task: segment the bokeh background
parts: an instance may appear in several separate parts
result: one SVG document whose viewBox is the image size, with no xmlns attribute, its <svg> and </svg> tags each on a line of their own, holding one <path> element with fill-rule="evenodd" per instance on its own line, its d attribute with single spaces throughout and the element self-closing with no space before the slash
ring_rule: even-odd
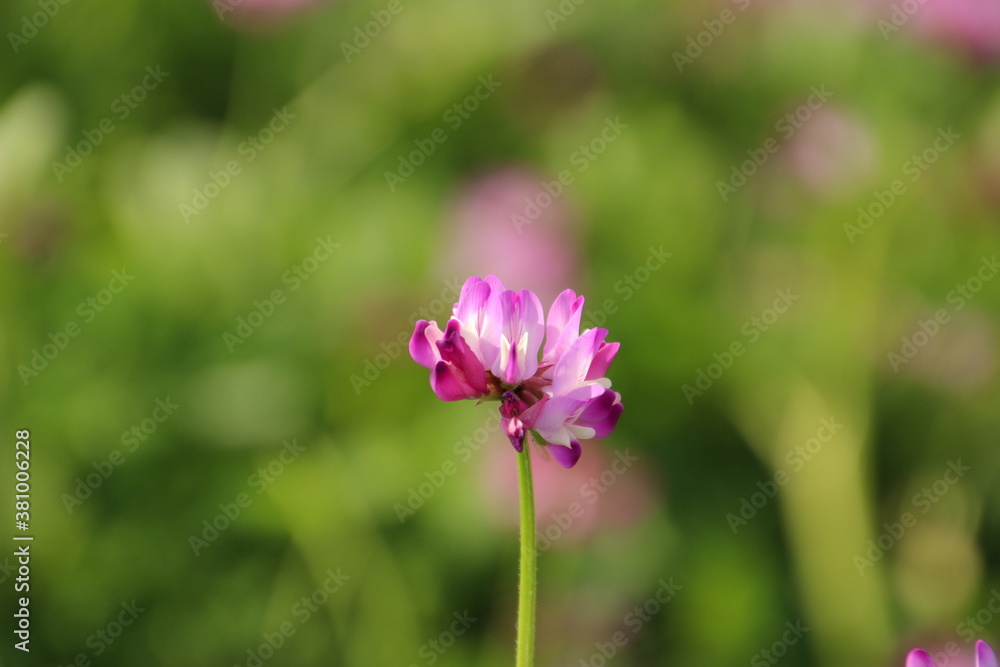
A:
<svg viewBox="0 0 1000 667">
<path fill-rule="evenodd" d="M 0 6 L 0 333 L 4 495 L 12 495 L 14 432 L 30 428 L 32 444 L 31 654 L 13 651 L 8 614 L 1 662 L 14 665 L 510 665 L 513 659 L 517 542 L 515 458 L 488 406 L 440 403 L 404 347 L 416 318 L 444 320 L 464 278 L 496 271 L 511 287 L 534 289 L 547 302 L 566 287 L 587 295 L 584 323 L 605 326 L 623 346 L 610 374 L 627 407 L 617 429 L 567 472 L 540 454 L 535 459 L 541 537 L 538 664 L 570 667 L 612 665 L 901 665 L 906 649 L 921 644 L 960 665 L 977 637 L 1000 641 L 1000 391 L 998 385 L 1000 207 L 1000 8 L 987 0 L 669 3 L 532 2 L 196 0 L 11 0 Z M 6 610 L 14 606 L 10 557 L 0 573 Z"/>
</svg>

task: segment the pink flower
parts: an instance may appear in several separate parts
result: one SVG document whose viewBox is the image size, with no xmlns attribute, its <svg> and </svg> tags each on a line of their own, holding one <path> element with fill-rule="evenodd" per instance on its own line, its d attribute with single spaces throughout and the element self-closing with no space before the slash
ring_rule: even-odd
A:
<svg viewBox="0 0 1000 667">
<path fill-rule="evenodd" d="M 534 291 L 545 304 L 551 302 L 564 286 L 574 282 L 579 273 L 579 244 L 581 223 L 568 193 L 553 197 L 542 185 L 547 181 L 553 181 L 553 175 L 536 173 L 515 166 L 491 171 L 470 180 L 457 193 L 451 205 L 445 230 L 439 245 L 442 249 L 441 266 L 447 276 L 470 275 L 477 271 L 508 277 L 515 276 Z"/>
<path fill-rule="evenodd" d="M 992 0 L 923 0 L 914 16 L 916 29 L 926 38 L 964 54 L 977 61 L 991 61 L 1000 57 L 1000 7 Z"/>
<path fill-rule="evenodd" d="M 995 654 L 988 644 L 982 640 L 978 640 L 976 644 L 976 667 L 998 667 L 998 661 Z M 922 649 L 914 649 L 908 655 L 905 667 L 935 667 L 934 662 L 929 653 Z"/>
<path fill-rule="evenodd" d="M 558 296 L 544 321 L 539 299 L 531 290 L 508 291 L 498 277 L 491 275 L 484 280 L 476 277 L 468 278 L 443 333 L 434 322 L 417 321 L 409 347 L 413 360 L 431 370 L 430 384 L 441 400 L 482 399 L 500 400 L 501 426 L 517 451 L 521 451 L 529 431 L 540 445 L 549 445 L 556 460 L 567 469 L 574 466 L 583 451 L 579 440 L 602 437 L 612 432 L 623 410 L 620 395 L 611 389 L 611 382 L 604 376 L 617 353 L 620 344 L 604 342 L 608 332 L 600 327 L 579 332 L 584 299 L 568 289 Z"/>
</svg>

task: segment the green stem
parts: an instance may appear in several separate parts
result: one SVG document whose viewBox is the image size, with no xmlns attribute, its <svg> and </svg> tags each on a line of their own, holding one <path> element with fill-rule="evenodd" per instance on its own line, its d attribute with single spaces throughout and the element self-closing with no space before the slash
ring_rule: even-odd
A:
<svg viewBox="0 0 1000 667">
<path fill-rule="evenodd" d="M 532 473 L 529 449 L 529 438 L 526 438 L 522 452 L 518 455 L 519 469 L 521 540 L 519 596 L 517 631 L 517 667 L 532 667 L 534 659 L 537 557 L 535 514 Z"/>
</svg>

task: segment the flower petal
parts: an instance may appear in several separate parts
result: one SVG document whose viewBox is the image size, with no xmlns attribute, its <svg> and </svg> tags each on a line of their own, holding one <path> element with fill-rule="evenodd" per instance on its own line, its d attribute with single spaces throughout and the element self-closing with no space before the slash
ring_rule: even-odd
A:
<svg viewBox="0 0 1000 667">
<path fill-rule="evenodd" d="M 486 304 L 491 291 L 489 284 L 475 276 L 467 280 L 462 289 L 459 300 L 455 305 L 453 317 L 460 321 L 462 336 L 470 347 L 478 354 L 480 349 L 479 343 Z"/>
<path fill-rule="evenodd" d="M 934 663 L 929 654 L 924 649 L 914 649 L 909 654 L 906 661 L 905 667 L 935 667 Z"/>
<path fill-rule="evenodd" d="M 553 373 L 552 392 L 557 395 L 569 393 L 575 387 L 584 382 L 595 355 L 607 334 L 607 329 L 596 328 L 588 330 L 575 340 L 556 363 Z"/>
<path fill-rule="evenodd" d="M 502 293 L 500 301 L 502 310 L 503 324 L 500 357 L 496 373 L 509 384 L 515 384 L 521 380 L 517 348 L 521 338 L 519 304 L 519 296 L 516 292 L 509 290 Z"/>
<path fill-rule="evenodd" d="M 507 436 L 515 450 L 518 452 L 523 452 L 524 441 L 526 433 L 523 423 L 519 418 L 515 417 L 512 418 L 502 417 L 501 424 L 503 430 Z"/>
<path fill-rule="evenodd" d="M 457 320 L 453 319 L 448 322 L 443 338 L 435 343 L 441 359 L 455 366 L 469 386 L 479 395 L 487 393 L 487 386 L 485 372 L 482 363 L 463 338 L 460 332 L 461 325 Z"/>
<path fill-rule="evenodd" d="M 518 292 L 507 290 L 500 295 L 500 303 L 502 323 L 499 355 L 492 365 L 492 372 L 509 384 L 517 384 L 533 376 L 538 367 L 538 352 L 544 337 L 544 325 L 541 306 L 537 296 L 529 290 L 522 290 Z"/>
<path fill-rule="evenodd" d="M 998 660 L 996 655 L 989 645 L 984 640 L 977 640 L 976 647 L 976 667 L 998 667 Z"/>
<path fill-rule="evenodd" d="M 454 315 L 459 321 L 478 323 L 480 313 L 486 302 L 491 291 L 490 284 L 475 276 L 469 278 L 462 287 L 459 299 L 454 308 Z"/>
<path fill-rule="evenodd" d="M 485 281 L 490 287 L 490 292 L 480 313 L 480 320 L 478 348 L 485 367 L 494 369 L 494 374 L 497 375 L 497 361 L 500 355 L 501 341 L 504 330 L 504 317 L 501 302 L 501 296 L 504 292 L 503 285 L 495 276 L 489 275 Z"/>
<path fill-rule="evenodd" d="M 610 390 L 605 390 L 601 396 L 588 402 L 586 406 L 575 421 L 576 424 L 594 429 L 594 437 L 600 438 L 610 434 L 615 427 L 624 409 L 620 401 L 620 395 Z"/>
<path fill-rule="evenodd" d="M 586 405 L 587 401 L 563 395 L 551 397 L 538 407 L 535 417 L 533 426 L 546 440 L 562 444 L 568 444 L 568 438 L 560 437 L 559 433 L 563 430 L 564 425 L 576 411 L 581 409 Z"/>
<path fill-rule="evenodd" d="M 432 371 L 430 379 L 431 386 L 437 396 L 443 401 L 454 401 L 477 397 L 482 394 L 476 392 L 464 379 L 462 375 L 454 365 L 442 360 L 437 363 Z"/>
<path fill-rule="evenodd" d="M 562 354 L 579 336 L 579 329 L 584 300 L 583 296 L 578 297 L 573 290 L 567 289 L 556 298 L 549 311 L 546 323 L 546 335 L 543 359 L 551 363 L 555 362 Z"/>
<path fill-rule="evenodd" d="M 539 351 L 542 345 L 545 334 L 544 312 L 538 296 L 530 290 L 521 290 L 520 294 L 522 325 L 522 331 L 527 334 L 526 346 L 525 363 L 522 376 L 526 379 L 534 375 L 538 367 Z"/>
<path fill-rule="evenodd" d="M 507 435 L 516 451 L 522 452 L 527 430 L 520 416 L 528 406 L 514 392 L 506 391 L 503 395 L 503 401 L 499 410 L 502 417 L 502 428 Z"/>
<path fill-rule="evenodd" d="M 499 294 L 506 290 L 505 285 L 499 277 L 493 274 L 488 274 L 484 280 L 490 287 L 492 292 Z"/>
<path fill-rule="evenodd" d="M 578 441 L 573 440 L 568 447 L 566 446 L 550 444 L 549 449 L 553 456 L 561 466 L 568 469 L 573 467 L 579 459 L 582 453 L 582 447 Z"/>
<path fill-rule="evenodd" d="M 409 351 L 414 361 L 428 369 L 433 369 L 440 358 L 435 343 L 443 337 L 442 333 L 436 323 L 420 319 L 416 324 L 409 343 Z"/>
<path fill-rule="evenodd" d="M 614 359 L 620 347 L 620 343 L 615 342 L 611 343 L 603 343 L 599 348 L 595 354 L 585 378 L 587 381 L 596 380 L 606 376 L 607 371 Z"/>
</svg>

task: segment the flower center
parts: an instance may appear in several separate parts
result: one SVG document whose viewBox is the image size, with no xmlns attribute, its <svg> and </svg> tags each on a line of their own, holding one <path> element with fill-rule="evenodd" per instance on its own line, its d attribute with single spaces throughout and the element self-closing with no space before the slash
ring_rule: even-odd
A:
<svg viewBox="0 0 1000 667">
<path fill-rule="evenodd" d="M 522 402 L 525 407 L 531 406 L 543 398 L 545 394 L 544 389 L 552 384 L 550 379 L 542 377 L 542 374 L 549 366 L 539 368 L 535 375 L 517 384 L 512 384 L 504 382 L 487 369 L 486 374 L 486 381 L 489 391 L 483 400 L 505 400 L 505 394 L 510 393 Z"/>
</svg>

